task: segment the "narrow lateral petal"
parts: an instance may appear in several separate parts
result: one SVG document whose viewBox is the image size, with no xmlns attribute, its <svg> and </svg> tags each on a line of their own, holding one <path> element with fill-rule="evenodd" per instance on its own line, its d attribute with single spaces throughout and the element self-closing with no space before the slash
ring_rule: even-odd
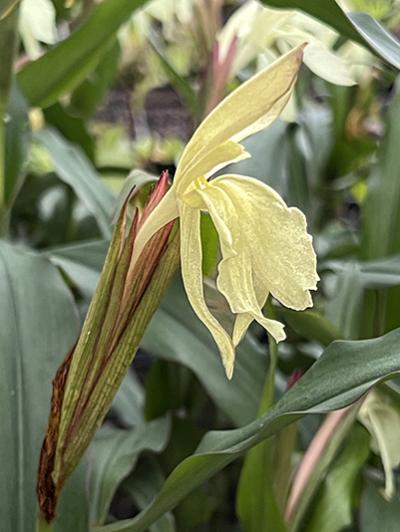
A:
<svg viewBox="0 0 400 532">
<path fill-rule="evenodd" d="M 179 204 L 180 218 L 181 260 L 182 276 L 186 293 L 193 309 L 199 318 L 209 330 L 219 348 L 226 374 L 229 379 L 232 377 L 234 365 L 235 353 L 233 343 L 229 335 L 212 314 L 206 304 L 204 296 L 202 272 L 202 254 L 200 230 L 200 210 L 192 208 L 180 202 Z"/>
<path fill-rule="evenodd" d="M 241 229 L 246 241 L 247 255 L 252 265 L 259 300 L 269 292 L 284 305 L 295 310 L 302 310 L 312 305 L 310 290 L 315 290 L 319 278 L 316 271 L 316 256 L 312 246 L 312 238 L 307 232 L 305 215 L 296 208 L 288 208 L 282 198 L 270 187 L 252 178 L 236 175 L 218 177 L 213 183 L 224 191 L 231 199 L 239 216 Z"/>
<path fill-rule="evenodd" d="M 214 149 L 230 140 L 239 141 L 271 124 L 279 115 L 286 104 L 293 90 L 302 59 L 304 44 L 286 54 L 251 78 L 228 96 L 211 112 L 198 128 L 186 147 L 179 163 L 175 179 L 178 184 L 194 165 L 201 164 Z"/>
</svg>

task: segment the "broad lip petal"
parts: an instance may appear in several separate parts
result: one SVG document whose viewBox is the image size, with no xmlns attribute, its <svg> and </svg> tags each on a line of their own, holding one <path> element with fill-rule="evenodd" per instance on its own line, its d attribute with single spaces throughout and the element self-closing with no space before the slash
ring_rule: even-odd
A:
<svg viewBox="0 0 400 532">
<path fill-rule="evenodd" d="M 277 342 L 284 340 L 286 336 L 281 323 L 264 317 L 261 310 L 268 294 L 260 293 L 258 280 L 254 274 L 250 247 L 255 243 L 250 244 L 249 239 L 252 235 L 245 234 L 241 229 L 241 214 L 238 210 L 234 200 L 229 193 L 217 184 L 210 184 L 204 189 L 198 191 L 211 216 L 220 238 L 221 248 L 223 258 L 218 267 L 217 288 L 224 295 L 230 306 L 232 312 L 237 315 L 245 315 L 244 319 L 236 320 L 234 331 L 234 344 L 238 343 L 252 320 L 256 320 L 274 337 Z M 244 198 L 242 193 L 238 200 Z"/>
<path fill-rule="evenodd" d="M 281 197 L 270 187 L 253 178 L 239 175 L 223 175 L 213 181 L 213 186 L 222 188 L 231 198 L 239 218 L 241 230 L 247 237 L 248 260 L 252 263 L 254 276 L 259 282 L 260 299 L 269 292 L 284 305 L 295 310 L 303 310 L 313 304 L 309 291 L 315 289 L 319 278 L 316 272 L 316 257 L 312 244 L 312 237 L 307 232 L 307 226 L 304 214 L 296 208 L 287 206 Z"/>
</svg>

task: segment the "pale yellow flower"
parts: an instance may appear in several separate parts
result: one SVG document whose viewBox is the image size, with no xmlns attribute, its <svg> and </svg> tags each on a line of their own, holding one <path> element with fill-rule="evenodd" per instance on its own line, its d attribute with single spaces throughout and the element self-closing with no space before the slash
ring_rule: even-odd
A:
<svg viewBox="0 0 400 532">
<path fill-rule="evenodd" d="M 55 44 L 57 40 L 56 15 L 56 10 L 51 0 L 22 0 L 20 5 L 19 22 L 19 31 L 26 53 L 31 60 L 37 59 L 42 53 L 41 42 L 48 44 Z"/>
<path fill-rule="evenodd" d="M 316 289 L 317 276 L 315 255 L 310 236 L 306 233 L 306 218 L 297 208 L 288 208 L 282 198 L 270 187 L 253 178 L 239 175 L 222 175 L 210 181 L 211 176 L 224 166 L 249 156 L 239 141 L 267 126 L 277 118 L 291 96 L 301 62 L 303 45 L 292 50 L 242 85 L 219 104 L 201 124 L 187 145 L 178 164 L 174 182 L 168 193 L 149 217 L 139 233 L 135 244 L 134 259 L 138 257 L 149 238 L 169 221 L 179 217 L 180 225 L 182 277 L 188 298 L 197 315 L 210 331 L 219 348 L 227 376 L 231 378 L 233 372 L 236 346 L 252 321 L 256 320 L 278 341 L 285 339 L 284 326 L 280 322 L 264 317 L 262 311 L 269 293 L 287 307 L 300 310 L 313 305 L 309 290 Z M 209 310 L 204 299 L 202 272 L 202 252 L 200 230 L 201 212 L 208 212 L 218 232 L 222 257 L 218 267 L 217 288 L 225 297 L 235 318 L 232 338 Z"/>
<path fill-rule="evenodd" d="M 257 0 L 246 0 L 230 17 L 219 33 L 218 38 L 221 56 L 225 56 L 234 37 L 238 38 L 237 51 L 231 72 L 234 76 L 256 59 L 257 67 L 269 64 L 274 58 L 300 43 L 304 42 L 308 43 L 304 51 L 303 61 L 312 72 L 329 82 L 337 85 L 350 86 L 356 83 L 370 71 L 369 67 L 373 58 L 370 52 L 361 46 L 351 41 L 336 49 L 339 34 L 331 28 L 310 16 L 295 10 L 285 9 L 275 9 L 267 7 Z"/>
</svg>

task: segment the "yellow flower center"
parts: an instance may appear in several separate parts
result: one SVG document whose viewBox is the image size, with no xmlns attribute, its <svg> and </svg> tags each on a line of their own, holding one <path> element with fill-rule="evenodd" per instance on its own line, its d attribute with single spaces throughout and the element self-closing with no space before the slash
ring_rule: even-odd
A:
<svg viewBox="0 0 400 532">
<path fill-rule="evenodd" d="M 206 209 L 204 202 L 200 196 L 197 191 L 203 191 L 210 187 L 211 185 L 203 175 L 195 179 L 192 183 L 188 189 L 183 195 L 181 199 L 184 203 L 192 208 L 199 209 Z"/>
</svg>

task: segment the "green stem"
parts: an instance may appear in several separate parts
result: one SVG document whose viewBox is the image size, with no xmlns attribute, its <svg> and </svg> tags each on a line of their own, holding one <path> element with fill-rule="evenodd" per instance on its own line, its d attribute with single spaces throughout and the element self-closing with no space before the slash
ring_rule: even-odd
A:
<svg viewBox="0 0 400 532">
<path fill-rule="evenodd" d="M 269 341 L 269 346 L 270 364 L 267 376 L 265 381 L 263 390 L 258 414 L 260 416 L 267 412 L 272 405 L 274 401 L 275 393 L 275 378 L 278 359 L 278 354 L 277 345 L 274 339 L 271 335 L 268 335 Z"/>
<path fill-rule="evenodd" d="M 13 0 L 0 0 L 0 45 L 1 55 L 0 84 L 0 236 L 4 236 L 8 230 L 8 221 L 9 217 L 7 201 L 6 172 L 6 133 L 7 105 L 13 77 L 13 68 L 18 39 L 18 9 L 19 1 Z"/>
<path fill-rule="evenodd" d="M 47 523 L 47 522 L 43 517 L 39 516 L 37 520 L 36 531 L 37 532 L 53 532 L 54 528 L 53 527 L 53 523 Z"/>
<path fill-rule="evenodd" d="M 5 111 L 2 105 L 0 108 L 0 237 L 7 233 L 7 214 L 5 192 L 5 147 L 6 143 L 5 124 Z"/>
</svg>

